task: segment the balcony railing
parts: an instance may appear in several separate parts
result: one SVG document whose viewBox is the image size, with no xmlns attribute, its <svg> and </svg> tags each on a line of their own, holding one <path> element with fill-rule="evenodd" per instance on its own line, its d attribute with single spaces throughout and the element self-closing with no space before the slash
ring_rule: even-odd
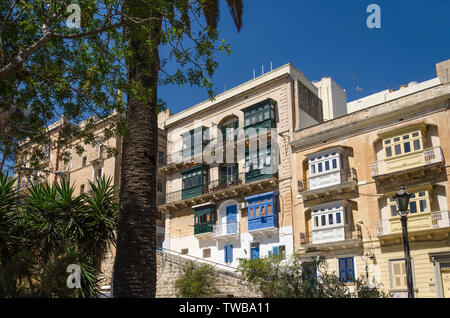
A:
<svg viewBox="0 0 450 318">
<path fill-rule="evenodd" d="M 375 177 L 393 172 L 399 171 L 407 169 L 439 163 L 444 161 L 442 150 L 440 147 L 435 147 L 426 149 L 420 152 L 413 152 L 409 154 L 403 155 L 396 157 L 387 158 L 387 159 L 371 163 L 370 166 L 371 172 L 371 176 Z"/>
<path fill-rule="evenodd" d="M 304 247 L 321 244 L 326 244 L 332 246 L 333 243 L 340 243 L 355 240 L 362 240 L 362 231 L 360 226 L 356 226 L 352 231 L 346 226 L 342 226 L 340 227 L 326 228 L 314 230 L 315 231 L 300 233 L 300 244 Z M 331 230 L 338 230 L 334 236 L 320 237 L 316 234 L 326 231 L 330 231 Z"/>
<path fill-rule="evenodd" d="M 195 235 L 199 235 L 207 233 L 212 233 L 213 231 L 214 222 L 207 222 L 209 223 L 195 224 L 194 227 L 194 233 Z"/>
<path fill-rule="evenodd" d="M 228 176 L 211 181 L 207 185 L 203 185 L 201 195 L 211 193 L 217 192 L 235 187 L 240 185 L 252 183 L 253 182 L 246 182 L 246 173 L 237 174 Z M 183 191 L 186 193 L 186 189 L 172 192 L 166 194 L 166 199 L 165 204 L 183 200 L 186 199 L 186 195 L 183 196 Z M 273 174 L 267 174 L 264 178 L 269 178 L 273 177 Z"/>
<path fill-rule="evenodd" d="M 448 211 L 440 211 L 438 212 L 410 214 L 408 214 L 408 231 L 425 230 L 437 229 L 442 228 L 450 227 L 450 215 Z M 401 223 L 399 218 L 393 218 L 395 219 L 385 220 L 379 221 L 375 223 L 375 231 L 377 236 L 380 236 L 392 234 L 398 234 L 402 233 Z"/>
<path fill-rule="evenodd" d="M 228 147 L 236 148 L 240 142 L 252 145 L 252 140 L 254 140 L 256 146 L 256 140 L 260 140 L 264 136 L 266 143 L 259 146 L 262 147 L 271 142 L 272 138 L 271 130 L 269 128 L 267 131 L 259 132 L 257 134 L 250 136 L 246 136 L 244 139 L 244 130 L 240 133 L 239 137 L 235 138 L 234 139 L 233 143 L 226 143 L 226 138 L 224 135 L 223 139 L 218 138 L 214 138 L 208 141 L 206 141 L 200 146 L 196 146 L 189 149 L 175 151 L 169 154 L 163 155 L 165 156 L 158 157 L 158 162 L 159 168 L 161 168 L 177 164 L 194 162 L 201 163 L 202 161 L 203 151 L 206 146 L 210 144 L 215 146 L 211 148 L 211 155 L 215 155 L 216 151 L 222 151 L 224 155 Z"/>
<path fill-rule="evenodd" d="M 310 176 L 306 182 L 300 182 L 299 184 L 301 192 L 304 192 L 323 188 L 347 183 L 354 181 L 358 182 L 357 172 L 355 168 L 349 169 L 344 169 L 333 171 L 328 172 L 321 175 L 314 176 Z M 329 176 L 335 174 L 335 177 L 332 181 Z M 323 182 L 317 181 L 319 178 L 323 178 Z M 314 184 L 313 186 L 311 178 L 315 180 Z M 317 185 L 319 184 L 323 184 L 323 186 Z"/>
<path fill-rule="evenodd" d="M 239 222 L 229 222 L 227 223 L 222 223 L 213 225 L 213 229 L 214 235 L 213 233 L 214 238 L 224 237 L 229 236 L 236 235 L 240 233 L 240 226 Z"/>
</svg>

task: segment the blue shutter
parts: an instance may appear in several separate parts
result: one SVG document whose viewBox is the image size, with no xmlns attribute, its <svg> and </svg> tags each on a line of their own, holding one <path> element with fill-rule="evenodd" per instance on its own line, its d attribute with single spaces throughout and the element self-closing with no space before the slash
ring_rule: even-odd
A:
<svg viewBox="0 0 450 318">
<path fill-rule="evenodd" d="M 233 246 L 231 245 L 226 245 L 224 249 L 225 253 L 225 263 L 232 263 L 233 261 Z"/>
<path fill-rule="evenodd" d="M 352 256 L 351 258 L 347 258 L 347 281 L 354 281 L 354 260 Z"/>
<path fill-rule="evenodd" d="M 273 253 L 273 255 L 279 255 L 280 254 L 279 251 L 279 246 L 274 246 L 272 251 Z"/>
<path fill-rule="evenodd" d="M 345 258 L 340 258 L 339 261 L 339 279 L 341 282 L 345 282 L 346 280 L 346 263 Z"/>
<path fill-rule="evenodd" d="M 354 261 L 353 257 L 348 257 L 350 258 L 339 258 L 339 279 L 341 282 L 345 282 L 354 281 L 354 276 L 355 278 L 354 271 Z"/>
</svg>

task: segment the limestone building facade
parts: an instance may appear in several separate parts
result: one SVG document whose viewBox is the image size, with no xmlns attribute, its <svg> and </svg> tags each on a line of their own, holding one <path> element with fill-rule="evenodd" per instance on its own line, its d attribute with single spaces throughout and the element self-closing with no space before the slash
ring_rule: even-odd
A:
<svg viewBox="0 0 450 318">
<path fill-rule="evenodd" d="M 336 119 L 295 131 L 294 140 L 291 144 L 296 167 L 293 173 L 296 185 L 293 195 L 294 249 L 306 261 L 314 256 L 322 255 L 327 259 L 330 270 L 335 271 L 341 280 L 350 284 L 357 277 L 367 277 L 372 284 L 380 286 L 393 297 L 407 297 L 404 253 L 400 220 L 393 195 L 404 185 L 412 195 L 409 205 L 408 226 L 412 263 L 415 297 L 450 297 L 450 225 L 449 218 L 450 184 L 448 178 L 450 170 L 448 163 L 450 159 L 450 86 L 448 76 L 450 65 L 449 60 L 437 65 L 437 77 L 426 82 L 409 85 L 395 91 L 382 92 L 347 104 L 349 113 Z"/>
</svg>

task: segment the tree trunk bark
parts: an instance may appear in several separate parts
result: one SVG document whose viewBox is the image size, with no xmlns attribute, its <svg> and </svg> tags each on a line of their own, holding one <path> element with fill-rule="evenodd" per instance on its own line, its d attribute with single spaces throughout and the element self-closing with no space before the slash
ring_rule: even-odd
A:
<svg viewBox="0 0 450 318">
<path fill-rule="evenodd" d="M 133 52 L 131 58 L 127 61 L 129 82 L 141 85 L 136 94 L 127 95 L 128 102 L 127 111 L 128 134 L 123 137 L 123 152 L 119 198 L 119 215 L 117 239 L 117 248 L 114 268 L 113 287 L 113 297 L 155 297 L 156 290 L 156 167 L 158 138 L 157 117 L 157 87 L 159 67 L 159 54 L 158 50 L 161 27 L 161 21 L 153 21 L 146 25 L 148 29 L 142 29 L 142 24 L 131 24 L 123 28 L 129 49 Z M 147 5 L 143 6 L 143 1 L 137 0 L 127 2 L 128 15 L 143 18 L 160 16 Z M 151 45 L 145 44 L 145 40 L 151 40 Z"/>
</svg>

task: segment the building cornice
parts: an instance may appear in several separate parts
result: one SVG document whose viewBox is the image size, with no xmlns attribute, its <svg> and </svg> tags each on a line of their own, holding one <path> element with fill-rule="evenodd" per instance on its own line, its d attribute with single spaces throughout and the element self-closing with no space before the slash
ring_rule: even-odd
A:
<svg viewBox="0 0 450 318">
<path fill-rule="evenodd" d="M 294 134 L 294 141 L 290 143 L 294 150 L 315 146 L 318 144 L 341 139 L 349 136 L 353 134 L 359 134 L 364 131 L 368 131 L 381 128 L 393 123 L 398 123 L 400 119 L 422 113 L 429 113 L 441 109 L 448 109 L 450 105 L 450 84 L 446 84 L 430 88 L 402 98 L 364 109 L 312 126 L 302 130 L 297 130 Z"/>
<path fill-rule="evenodd" d="M 288 77 L 292 79 L 298 79 L 306 86 L 317 95 L 318 91 L 317 87 L 312 84 L 303 74 L 302 72 L 295 68 L 292 64 L 288 63 L 276 69 L 258 77 L 228 90 L 214 97 L 214 101 L 209 99 L 171 116 L 165 121 L 165 130 L 183 121 L 197 117 L 201 113 L 211 109 L 211 107 L 216 107 L 249 93 L 249 91 L 265 86 L 284 78 Z"/>
</svg>

